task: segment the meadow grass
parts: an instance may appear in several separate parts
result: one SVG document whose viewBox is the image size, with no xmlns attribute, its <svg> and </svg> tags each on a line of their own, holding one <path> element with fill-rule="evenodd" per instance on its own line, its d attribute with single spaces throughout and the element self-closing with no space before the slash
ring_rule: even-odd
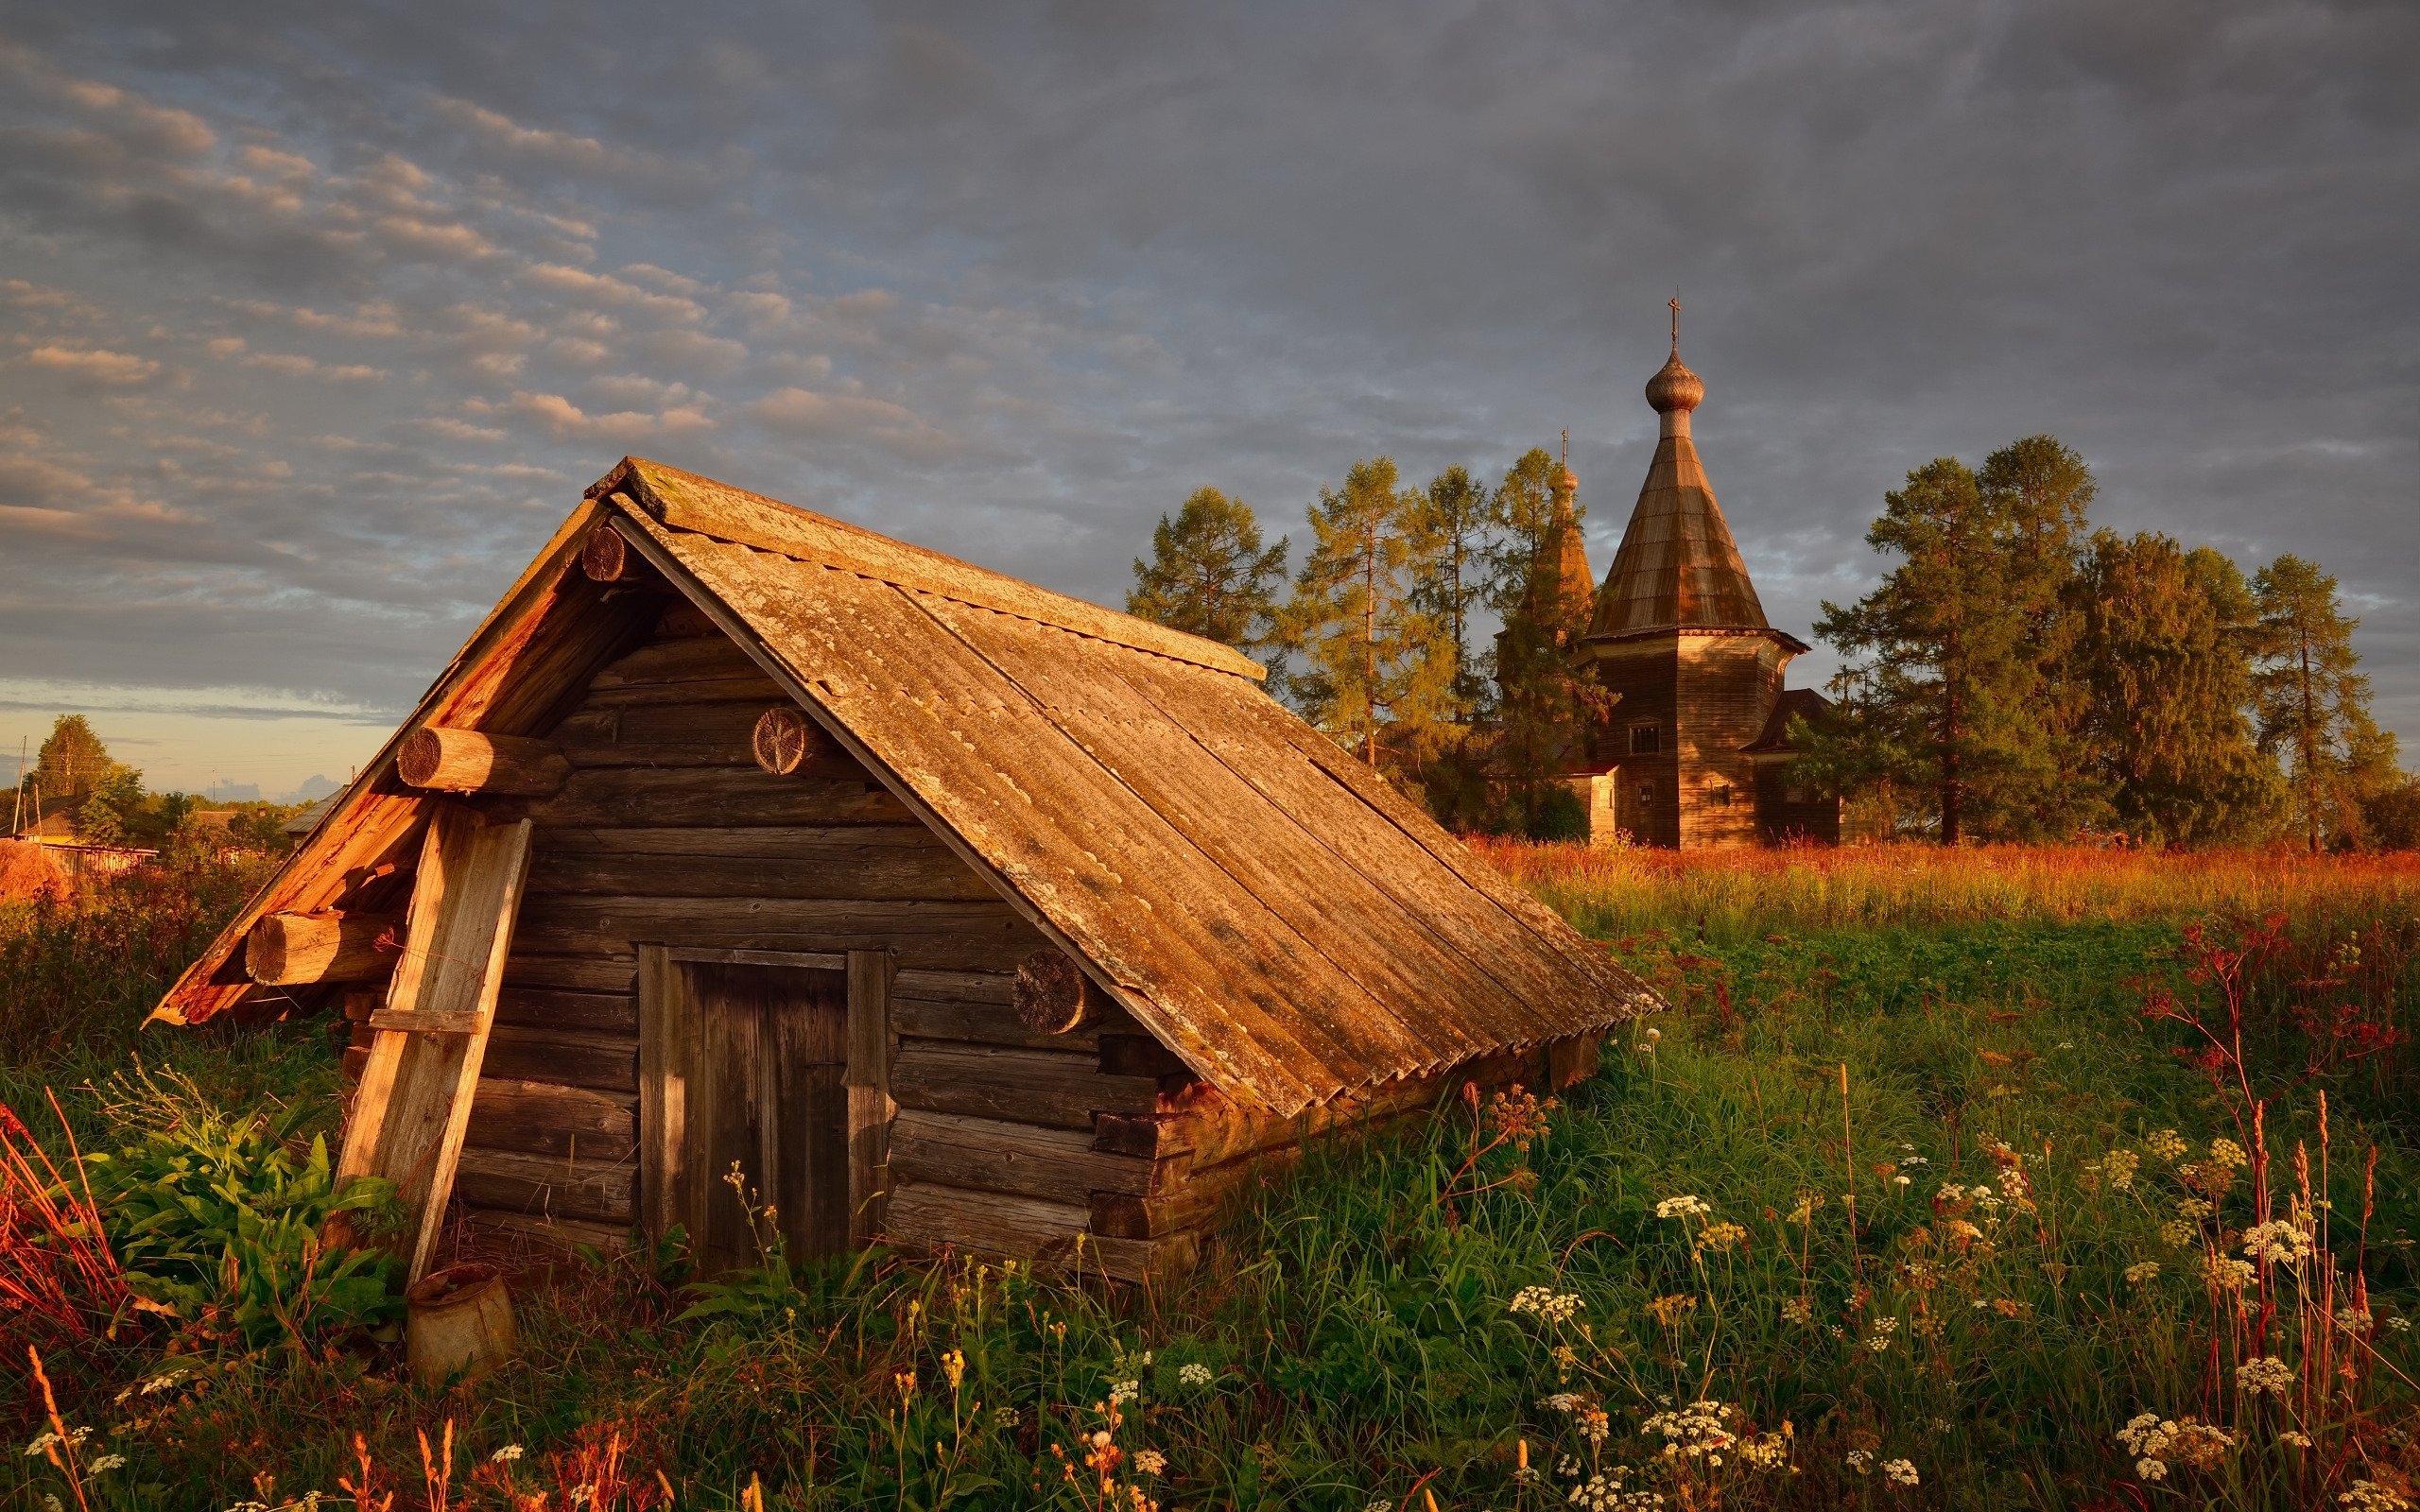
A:
<svg viewBox="0 0 2420 1512">
<path fill-rule="evenodd" d="M 1675 1006 L 1608 1044 L 1599 1074 L 1558 1102 L 1445 1103 L 1428 1124 L 1312 1148 L 1293 1173 L 1270 1177 L 1194 1276 L 1151 1292 L 1121 1292 L 1003 1265 L 871 1255 L 742 1278 L 701 1317 L 671 1255 L 561 1267 L 522 1289 L 523 1351 L 494 1378 L 450 1393 L 412 1387 L 381 1346 L 169 1353 L 169 1328 L 51 1349 L 63 1428 L 94 1436 L 8 1460 L 20 1504 L 224 1508 L 249 1502 L 444 1507 L 1415 1507 L 2396 1505 L 2413 1469 L 2416 1277 L 2411 1073 L 2393 1034 L 2414 1024 L 2413 868 L 2390 862 L 2139 857 L 2088 852 L 1782 853 L 1729 861 L 1496 846 L 1493 853 L 1661 987 Z M 333 1060 L 320 1039 L 287 1027 L 207 1047 L 229 1063 L 213 1095 L 324 1097 Z M 2202 1041 L 2153 1002 L 2221 1023 L 2224 962 L 2278 910 L 2278 946 L 2251 958 L 2241 1067 L 2180 1060 Z M 2240 1262 L 2252 1231 L 2275 1256 Z M 55 1047 L 55 1068 L 99 1066 Z"/>
</svg>

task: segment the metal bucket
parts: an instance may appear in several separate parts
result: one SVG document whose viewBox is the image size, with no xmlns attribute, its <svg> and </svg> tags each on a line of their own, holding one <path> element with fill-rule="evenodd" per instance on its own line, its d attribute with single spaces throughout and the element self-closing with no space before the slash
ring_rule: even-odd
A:
<svg viewBox="0 0 2420 1512">
<path fill-rule="evenodd" d="M 430 1273 L 407 1291 L 406 1362 L 413 1378 L 425 1384 L 441 1384 L 453 1379 L 469 1380 L 482 1376 L 511 1352 L 515 1343 L 515 1329 L 509 1297 L 499 1266 L 467 1263 Z"/>
</svg>

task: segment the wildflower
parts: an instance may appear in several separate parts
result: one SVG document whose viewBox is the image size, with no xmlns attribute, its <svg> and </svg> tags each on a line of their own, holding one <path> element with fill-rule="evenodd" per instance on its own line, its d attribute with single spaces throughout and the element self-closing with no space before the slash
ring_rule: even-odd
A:
<svg viewBox="0 0 2420 1512">
<path fill-rule="evenodd" d="M 2173 1128 L 2160 1130 L 2145 1138 L 2145 1145 L 2155 1158 L 2172 1162 L 2187 1150 L 2187 1145 Z"/>
<path fill-rule="evenodd" d="M 2222 1138 L 2212 1141 L 2210 1161 L 2221 1170 L 2229 1171 L 2248 1164 L 2248 1159 L 2241 1146 L 2230 1140 Z"/>
<path fill-rule="evenodd" d="M 2212 1215 L 2215 1210 L 2209 1202 L 2198 1197 L 2188 1197 L 2180 1200 L 2177 1206 L 2178 1216 L 2183 1219 L 2195 1222 Z"/>
<path fill-rule="evenodd" d="M 1811 1301 L 1807 1298 L 1801 1297 L 1786 1299 L 1781 1306 L 1781 1315 L 1788 1322 L 1801 1324 L 1808 1322 L 1811 1317 Z"/>
<path fill-rule="evenodd" d="M 2113 1190 L 2121 1191 L 2131 1190 L 2134 1177 L 2139 1165 L 2140 1157 L 2130 1150 L 2117 1150 L 2109 1153 L 2100 1163 L 2100 1171 Z"/>
<path fill-rule="evenodd" d="M 1709 1249 L 1723 1250 L 1744 1243 L 1748 1236 L 1745 1228 L 1737 1223 L 1721 1222 L 1708 1225 L 1699 1234 L 1693 1246 L 1693 1254 L 1701 1255 Z"/>
<path fill-rule="evenodd" d="M 2409 1317 L 2397 1315 L 2387 1318 L 2387 1325 L 2390 1330 L 2398 1332 L 2409 1332 L 2412 1325 Z"/>
<path fill-rule="evenodd" d="M 1737 1436 L 1726 1424 L 1739 1416 L 1737 1407 L 1704 1399 L 1685 1407 L 1651 1415 L 1641 1426 L 1642 1435 L 1662 1436 L 1666 1441 L 1662 1452 L 1668 1458 L 1706 1459 L 1711 1465 L 1720 1465 L 1721 1453 L 1733 1446 Z"/>
<path fill-rule="evenodd" d="M 2237 1375 L 2238 1387 L 2256 1396 L 2264 1392 L 2282 1398 L 2293 1382 L 2294 1374 L 2277 1356 L 2256 1358 L 2238 1366 Z"/>
<path fill-rule="evenodd" d="M 1566 1323 L 1579 1313 L 1582 1299 L 1575 1294 L 1558 1293 L 1545 1286 L 1533 1285 L 1521 1288 L 1508 1304 L 1508 1312 L 1516 1314 L 1533 1314 L 1549 1323 Z"/>
<path fill-rule="evenodd" d="M 1140 1380 L 1133 1378 L 1113 1383 L 1108 1400 L 1111 1406 L 1119 1407 L 1138 1399 L 1140 1394 Z"/>
<path fill-rule="evenodd" d="M 2357 1512 L 2409 1512 L 2413 1504 L 2411 1501 L 2369 1480 L 2360 1479 L 2353 1482 L 2351 1487 L 2338 1497 L 2339 1503 Z"/>
<path fill-rule="evenodd" d="M 1803 1226 L 1811 1224 L 1813 1213 L 1824 1205 L 1825 1199 L 1820 1193 L 1803 1192 L 1798 1194 L 1797 1203 L 1786 1221 Z"/>
<path fill-rule="evenodd" d="M 1884 1461 L 1881 1468 L 1886 1477 L 1895 1485 L 1913 1487 L 1919 1484 L 1918 1472 L 1910 1460 L 1903 1457 Z"/>
<path fill-rule="evenodd" d="M 2149 1482 L 2158 1482 L 2166 1479 L 2167 1469 L 2165 1463 L 2156 1458 L 2145 1457 L 2136 1459 L 2136 1472 L 2143 1480 Z"/>
<path fill-rule="evenodd" d="M 1873 1451 L 1861 1449 L 1854 1449 L 1847 1452 L 1845 1464 L 1858 1475 L 1869 1474 L 1874 1458 Z"/>
<path fill-rule="evenodd" d="M 514 1462 L 523 1458 L 526 1451 L 524 1446 L 516 1443 L 505 1445 L 493 1452 L 491 1457 L 491 1462 L 502 1464 Z"/>
<path fill-rule="evenodd" d="M 1189 1387 L 1204 1387 L 1213 1383 L 1214 1374 L 1207 1366 L 1198 1363 L 1187 1363 L 1179 1369 L 1180 1383 Z"/>
<path fill-rule="evenodd" d="M 1144 1450 L 1135 1452 L 1132 1457 L 1132 1463 L 1136 1471 L 1146 1475 L 1158 1476 L 1164 1472 L 1167 1463 L 1165 1454 L 1157 1451 Z"/>
<path fill-rule="evenodd" d="M 126 1456 L 118 1453 L 108 1453 L 95 1458 L 86 1467 L 88 1473 L 100 1474 L 123 1467 L 127 1462 Z"/>
<path fill-rule="evenodd" d="M 2190 1244 L 2196 1236 L 2197 1230 L 2194 1225 L 2183 1219 L 2172 1219 L 2163 1223 L 2158 1230 L 2161 1241 L 2170 1248 L 2181 1248 Z"/>
<path fill-rule="evenodd" d="M 2263 1265 L 2275 1263 L 2293 1264 L 2311 1258 L 2312 1246 L 2309 1237 L 2299 1226 L 2286 1220 L 2273 1220 L 2247 1229 L 2242 1240 L 2242 1253 Z"/>
<path fill-rule="evenodd" d="M 1896 1316 L 1887 1315 L 1873 1319 L 1872 1332 L 1862 1343 L 1869 1351 L 1879 1353 L 1888 1350 L 1900 1321 Z"/>
<path fill-rule="evenodd" d="M 1946 1205 L 1955 1204 L 1965 1200 L 1968 1194 L 1966 1187 L 1957 1184 L 1945 1184 L 1936 1192 L 1936 1202 Z"/>
<path fill-rule="evenodd" d="M 2013 1318 L 2017 1316 L 2027 1306 L 2012 1298 L 2002 1297 L 1994 1299 L 1992 1303 L 1994 1310 L 2004 1316 Z"/>
<path fill-rule="evenodd" d="M 1585 1398 L 1577 1393 L 1559 1392 L 1543 1399 L 1542 1405 L 1549 1409 L 1568 1414 L 1576 1411 L 1585 1403 Z"/>
<path fill-rule="evenodd" d="M 960 1388 L 965 1369 L 965 1358 L 962 1350 L 954 1349 L 944 1352 L 942 1358 L 943 1370 L 954 1394 Z"/>
<path fill-rule="evenodd" d="M 2159 1274 L 2160 1266 L 2156 1261 L 2145 1261 L 2127 1266 L 2122 1276 L 2128 1284 L 2139 1286 L 2152 1280 Z"/>
<path fill-rule="evenodd" d="M 994 1427 L 1004 1431 L 1015 1428 L 1021 1419 L 1018 1409 L 1012 1406 L 1004 1405 L 995 1408 L 992 1415 Z"/>
<path fill-rule="evenodd" d="M 1646 1311 L 1666 1327 L 1675 1327 L 1681 1319 L 1697 1306 L 1698 1297 L 1688 1294 L 1676 1294 L 1659 1297 L 1646 1304 Z"/>
<path fill-rule="evenodd" d="M 2366 1308 L 2347 1306 L 2335 1314 L 2339 1328 L 2349 1333 L 2363 1334 L 2370 1332 L 2374 1325 L 2372 1315 Z"/>
<path fill-rule="evenodd" d="M 2286 1430 L 2278 1435 L 2280 1442 L 2296 1449 L 2308 1449 L 2312 1447 L 2314 1442 L 2308 1435 L 2297 1430 Z"/>
<path fill-rule="evenodd" d="M 1692 1194 L 1685 1194 L 1659 1200 L 1654 1213 L 1658 1219 L 1668 1220 L 1710 1216 L 1712 1209 L 1700 1198 Z"/>
<path fill-rule="evenodd" d="M 2204 1257 L 2205 1278 L 2213 1284 L 2223 1290 L 2240 1290 L 2256 1279 L 2254 1267 L 2246 1262 L 2221 1257 Z"/>
</svg>

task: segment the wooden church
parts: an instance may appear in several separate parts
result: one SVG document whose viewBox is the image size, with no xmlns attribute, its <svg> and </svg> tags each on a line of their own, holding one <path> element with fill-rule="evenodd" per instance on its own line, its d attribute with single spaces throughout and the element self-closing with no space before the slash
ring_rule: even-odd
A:
<svg viewBox="0 0 2420 1512">
<path fill-rule="evenodd" d="M 1580 741 L 1568 780 L 1587 807 L 1592 840 L 1693 849 L 1808 842 L 1837 844 L 1841 835 L 1839 799 L 1792 780 L 1788 729 L 1793 716 L 1814 717 L 1828 704 L 1815 690 L 1785 688 L 1785 667 L 1808 645 L 1769 623 L 1693 443 L 1689 418 L 1704 396 L 1704 384 L 1679 359 L 1675 301 L 1671 356 L 1646 387 L 1647 401 L 1661 418 L 1656 452 L 1602 587 L 1595 588 L 1573 503 L 1578 480 L 1565 469 L 1556 483 L 1555 570 L 1570 593 L 1594 597 L 1593 620 L 1572 653 L 1614 699 L 1609 714 Z"/>
<path fill-rule="evenodd" d="M 357 1076 L 339 1172 L 394 1178 L 409 1210 L 412 1275 L 466 1234 L 601 1243 L 683 1227 L 709 1270 L 751 1258 L 750 1226 L 728 1174 L 769 1208 L 794 1253 L 825 1253 L 874 1240 L 1059 1260 L 1132 1280 L 1181 1269 L 1250 1174 L 1323 1128 L 1426 1111 L 1461 1087 L 1563 1086 L 1590 1072 L 1602 1031 L 1660 1003 L 1649 988 L 1450 836 L 1384 781 L 1265 696 L 1260 666 L 1232 650 L 690 474 L 633 458 L 603 478 L 287 863 L 154 1011 L 170 1023 L 343 1003 Z"/>
</svg>

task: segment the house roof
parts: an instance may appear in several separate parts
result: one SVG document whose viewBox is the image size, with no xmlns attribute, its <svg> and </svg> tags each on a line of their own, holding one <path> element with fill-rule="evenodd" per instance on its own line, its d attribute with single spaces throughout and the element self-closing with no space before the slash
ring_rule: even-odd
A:
<svg viewBox="0 0 2420 1512">
<path fill-rule="evenodd" d="M 1241 1102 L 1285 1114 L 1390 1079 L 1430 1073 L 1481 1055 L 1597 1029 L 1661 1005 L 1651 990 L 1535 900 L 1472 855 L 1419 807 L 1260 691 L 1261 668 L 1237 652 L 661 465 L 628 458 L 605 479 L 424 702 L 414 726 L 453 701 L 515 709 L 484 729 L 525 733 L 556 690 L 511 695 L 498 660 L 528 662 L 546 597 L 578 571 L 564 538 L 607 523 L 736 640 L 819 721 L 1201 1077 Z M 355 809 L 382 801 L 383 753 L 288 865 L 324 894 L 340 863 L 400 848 L 401 838 L 365 834 Z M 224 957 L 200 962 L 162 1005 L 161 1016 L 187 1021 L 234 1001 L 202 985 L 226 972 Z"/>
<path fill-rule="evenodd" d="M 1789 753 L 1796 749 L 1788 740 L 1788 727 L 1792 717 L 1804 717 L 1811 722 L 1830 707 L 1830 702 L 1821 693 L 1809 688 L 1794 688 L 1782 691 L 1757 739 L 1741 748 L 1745 754 Z"/>
<path fill-rule="evenodd" d="M 1648 400 L 1662 417 L 1657 448 L 1599 598 L 1590 638 L 1615 638 L 1669 628 L 1770 629 L 1769 624 L 1732 534 L 1708 482 L 1691 436 L 1690 415 L 1703 395 L 1703 383 L 1679 360 L 1676 344 L 1672 356 L 1648 384 Z"/>
</svg>

